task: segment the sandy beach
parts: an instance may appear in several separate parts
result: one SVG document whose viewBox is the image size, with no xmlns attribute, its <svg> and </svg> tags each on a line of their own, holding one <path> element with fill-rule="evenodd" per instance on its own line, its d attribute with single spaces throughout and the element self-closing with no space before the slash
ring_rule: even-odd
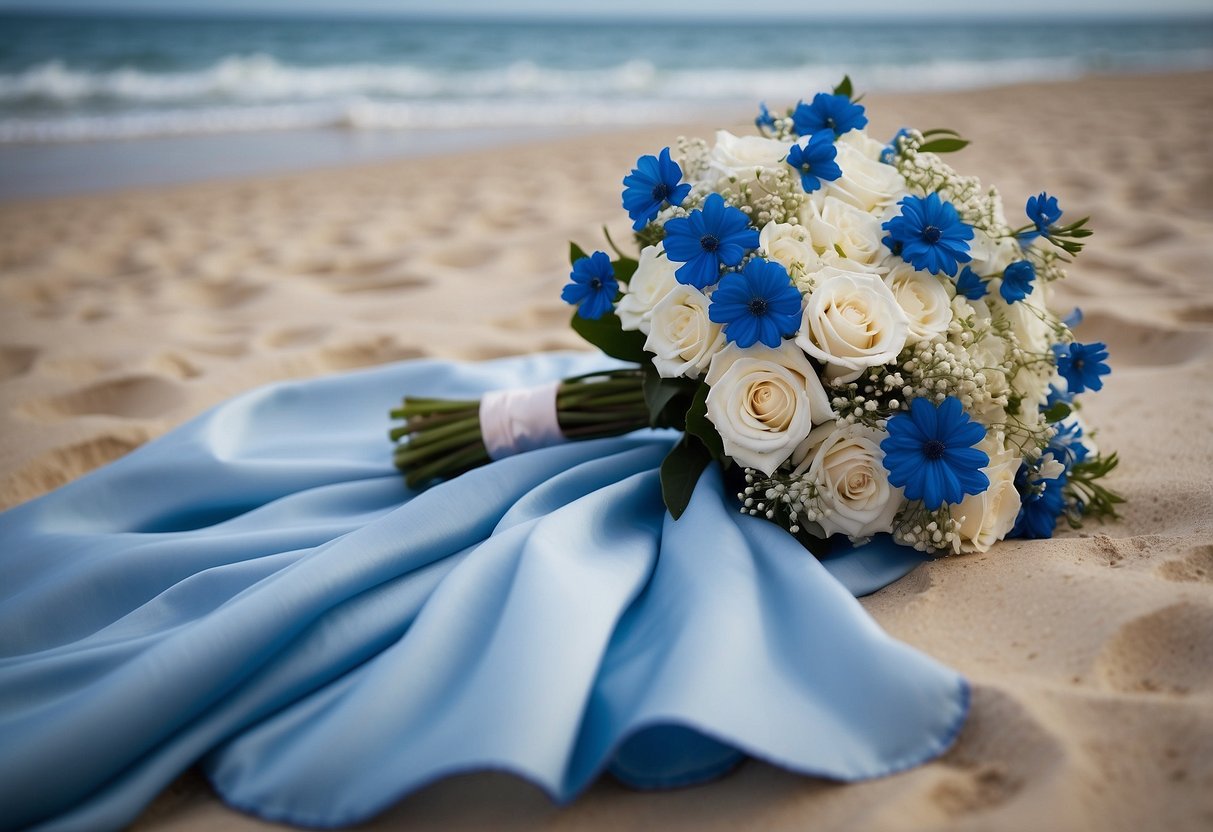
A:
<svg viewBox="0 0 1213 832">
<path fill-rule="evenodd" d="M 1000 189 L 1010 211 L 1044 187 L 1060 197 L 1069 217 L 1090 214 L 1096 235 L 1059 290 L 1058 307 L 1082 306 L 1081 340 L 1107 342 L 1115 373 L 1086 406 L 1100 445 L 1121 453 L 1113 484 L 1129 499 L 1120 521 L 1040 541 L 999 543 L 990 553 L 934 561 L 863 602 L 884 629 L 965 674 L 976 687 L 972 716 L 953 750 L 930 765 L 854 787 L 794 776 L 756 762 L 710 786 L 658 794 L 633 793 L 606 779 L 569 807 L 554 807 L 535 789 L 500 775 L 475 775 L 440 783 L 403 801 L 373 828 L 716 829 L 1195 830 L 1213 828 L 1213 333 L 1213 155 L 1213 73 L 1113 77 L 965 92 L 867 97 L 873 135 L 891 135 L 901 125 L 952 127 L 974 142 L 954 163 Z M 546 350 L 584 349 L 558 296 L 567 273 L 567 240 L 601 248 L 604 221 L 617 241 L 630 238 L 618 183 L 638 156 L 670 143 L 677 133 L 708 136 L 719 125 L 746 131 L 741 112 L 735 124 L 635 130 L 299 174 L 0 205 L 0 509 L 29 500 L 111 461 L 226 398 L 259 385 L 429 355 L 474 360 Z M 251 829 L 271 826 L 223 807 L 199 774 L 189 773 L 149 808 L 136 827 L 143 830 Z"/>
</svg>

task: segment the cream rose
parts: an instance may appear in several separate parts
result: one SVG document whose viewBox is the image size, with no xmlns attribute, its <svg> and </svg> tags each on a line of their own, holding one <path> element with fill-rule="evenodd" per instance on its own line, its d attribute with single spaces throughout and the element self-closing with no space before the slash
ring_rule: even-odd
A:
<svg viewBox="0 0 1213 832">
<path fill-rule="evenodd" d="M 901 263 L 893 268 L 884 279 L 909 321 L 908 342 L 930 340 L 947 332 L 953 313 L 949 291 L 951 283 L 929 273 L 917 270 L 907 263 Z"/>
<path fill-rule="evenodd" d="M 1020 462 L 1016 454 L 1009 452 L 997 456 L 991 455 L 991 464 L 983 469 L 990 483 L 989 487 L 980 494 L 968 495 L 957 505 L 951 509 L 952 516 L 961 521 L 956 530 L 955 548 L 962 552 L 986 552 L 999 540 L 1005 537 L 1013 527 L 1021 506 L 1021 500 L 1014 481 Z"/>
<path fill-rule="evenodd" d="M 708 154 L 708 167 L 721 178 L 735 176 L 741 179 L 750 179 L 765 169 L 774 169 L 782 166 L 790 148 L 789 143 L 758 136 L 739 137 L 721 129 L 716 135 L 716 144 Z"/>
<path fill-rule="evenodd" d="M 627 286 L 627 290 L 617 305 L 616 310 L 623 330 L 637 330 L 649 334 L 651 314 L 657 303 L 678 285 L 675 275 L 675 265 L 665 256 L 663 244 L 645 247 L 641 252 L 637 268 Z"/>
<path fill-rule="evenodd" d="M 1005 237 L 993 238 L 983 230 L 975 228 L 973 238 L 969 243 L 969 251 L 971 259 L 966 265 L 980 276 L 990 276 L 1001 273 L 1010 263 L 1017 259 L 1022 259 L 1022 253 L 1018 244 L 1014 239 Z"/>
<path fill-rule="evenodd" d="M 825 187 L 813 195 L 815 201 L 832 196 L 868 213 L 877 213 L 882 209 L 895 203 L 908 192 L 904 179 L 894 166 L 879 162 L 879 154 L 884 145 L 853 129 L 836 140 L 836 161 L 843 174 L 838 180 L 823 183 Z"/>
<path fill-rule="evenodd" d="M 654 354 L 653 363 L 661 377 L 672 378 L 679 377 L 698 378 L 708 366 L 714 354 L 724 346 L 725 340 L 721 326 L 708 318 L 709 297 L 694 287 L 678 283 L 653 309 L 645 349 Z"/>
<path fill-rule="evenodd" d="M 889 483 L 879 442 L 887 435 L 862 425 L 853 424 L 838 428 L 828 424 L 818 428 L 810 436 L 810 442 L 822 434 L 811 457 L 806 458 L 801 467 L 807 467 L 807 474 L 817 484 L 822 514 L 816 519 L 828 536 L 837 533 L 857 539 L 892 530 L 894 517 L 904 501 L 902 491 Z"/>
<path fill-rule="evenodd" d="M 875 266 L 887 252 L 882 245 L 883 232 L 879 218 L 848 203 L 835 199 L 826 199 L 819 203 L 811 202 L 806 205 L 801 217 L 807 226 L 815 250 L 824 257 L 841 257 L 869 266 Z"/>
<path fill-rule="evenodd" d="M 810 239 L 807 229 L 803 226 L 771 221 L 760 230 L 759 246 L 766 254 L 767 258 L 783 265 L 793 279 L 819 270 L 821 266 L 820 259 Z"/>
<path fill-rule="evenodd" d="M 840 381 L 853 381 L 865 368 L 892 362 L 904 347 L 908 336 L 909 322 L 887 285 L 877 276 L 823 268 L 816 289 L 807 297 L 797 344 L 811 356 L 825 363 L 827 375 Z"/>
<path fill-rule="evenodd" d="M 814 424 L 834 418 L 828 397 L 814 369 L 802 352 L 788 341 L 776 349 L 758 346 L 742 349 L 731 343 L 713 357 L 706 379 L 710 387 L 707 399 L 707 414 L 722 439 L 725 453 L 743 466 L 755 468 L 770 476 L 809 434 Z"/>
</svg>

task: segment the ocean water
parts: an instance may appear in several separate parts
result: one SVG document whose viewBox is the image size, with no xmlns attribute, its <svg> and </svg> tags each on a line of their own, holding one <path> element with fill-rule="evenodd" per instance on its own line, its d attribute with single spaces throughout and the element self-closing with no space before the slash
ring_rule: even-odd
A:
<svg viewBox="0 0 1213 832">
<path fill-rule="evenodd" d="M 308 164 L 412 151 L 448 142 L 443 137 L 576 130 L 615 125 L 687 121 L 711 112 L 749 113 L 760 99 L 781 107 L 832 85 L 848 72 L 861 90 L 953 89 L 1080 76 L 1092 72 L 1140 72 L 1213 67 L 1213 20 L 1160 22 L 990 22 L 910 23 L 869 19 L 853 22 L 596 21 L 592 22 L 374 19 L 39 16 L 0 15 L 0 166 L 0 194 L 59 191 L 54 171 L 71 168 L 76 188 L 136 173 L 108 172 L 88 162 L 92 156 L 118 160 L 133 139 L 149 154 L 141 175 L 158 182 L 157 160 L 196 146 L 202 137 L 225 137 L 199 175 L 215 175 L 215 159 L 232 158 L 216 172 L 247 173 L 294 151 Z M 275 150 L 259 137 L 293 131 L 292 151 Z M 173 163 L 177 179 L 194 166 Z M 174 137 L 189 137 L 194 144 L 164 144 Z"/>
</svg>

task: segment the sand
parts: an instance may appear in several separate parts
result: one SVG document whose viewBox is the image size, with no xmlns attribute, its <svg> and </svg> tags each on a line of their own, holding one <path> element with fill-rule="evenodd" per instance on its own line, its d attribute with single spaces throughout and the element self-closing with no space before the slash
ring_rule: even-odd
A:
<svg viewBox="0 0 1213 832">
<path fill-rule="evenodd" d="M 1213 73 L 1109 78 L 938 95 L 868 97 L 877 136 L 903 125 L 954 127 L 975 142 L 956 163 L 1001 189 L 1010 205 L 1043 188 L 1060 195 L 1069 217 L 1090 214 L 1097 234 L 1060 292 L 1059 305 L 1081 304 L 1087 314 L 1079 338 L 1108 342 L 1116 372 L 1086 410 L 1103 447 L 1118 449 L 1124 462 L 1112 481 L 1129 499 L 1121 521 L 1044 541 L 1004 542 L 988 554 L 934 561 L 863 602 L 883 628 L 966 674 L 976 686 L 972 717 L 953 750 L 937 762 L 879 781 L 849 787 L 792 775 L 753 762 L 717 784 L 663 794 L 635 794 L 605 780 L 568 808 L 556 808 L 529 786 L 499 775 L 458 777 L 404 800 L 376 827 L 603 829 L 629 828 L 914 829 L 1213 829 L 1213 370 Z M 0 207 L 0 507 L 25 501 L 100 466 L 231 395 L 271 380 L 303 377 L 420 356 L 474 359 L 580 346 L 557 294 L 566 274 L 566 240 L 597 247 L 603 222 L 625 239 L 629 223 L 618 208 L 619 180 L 637 156 L 670 142 L 672 132 L 657 128 L 365 167 L 111 195 L 19 202 Z M 249 829 L 268 826 L 224 808 L 193 772 L 168 789 L 136 825 L 144 830 Z M 684 132 L 707 136 L 708 124 Z"/>
</svg>

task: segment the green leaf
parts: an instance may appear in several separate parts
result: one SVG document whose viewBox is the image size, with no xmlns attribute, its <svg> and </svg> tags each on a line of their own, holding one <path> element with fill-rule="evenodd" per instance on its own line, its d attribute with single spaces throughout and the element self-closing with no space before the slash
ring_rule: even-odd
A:
<svg viewBox="0 0 1213 832">
<path fill-rule="evenodd" d="M 1065 402 L 1059 401 L 1044 411 L 1044 417 L 1049 424 L 1059 422 L 1067 417 L 1072 411 L 1070 405 Z"/>
<path fill-rule="evenodd" d="M 919 147 L 919 152 L 946 153 L 958 151 L 968 145 L 969 141 L 958 138 L 939 138 L 927 142 Z"/>
<path fill-rule="evenodd" d="M 834 88 L 833 93 L 836 95 L 844 95 L 850 100 L 853 96 L 853 87 L 852 82 L 848 75 L 844 75 L 844 77 L 840 83 Z"/>
<path fill-rule="evenodd" d="M 622 282 L 626 283 L 630 281 L 638 267 L 638 261 L 634 259 L 626 257 L 621 257 L 612 263 L 616 279 Z"/>
<path fill-rule="evenodd" d="M 675 428 L 685 431 L 685 414 L 691 403 L 697 386 L 696 382 L 684 378 L 672 379 L 662 378 L 650 362 L 645 364 L 642 388 L 650 416 L 650 426 L 657 428 Z"/>
<path fill-rule="evenodd" d="M 660 477 L 663 500 L 672 517 L 677 520 L 681 517 L 689 503 L 698 479 L 711 460 L 710 454 L 698 439 L 685 433 L 682 438 L 673 448 L 663 461 L 660 470 Z"/>
<path fill-rule="evenodd" d="M 698 388 L 686 415 L 686 429 L 688 433 L 698 438 L 714 459 L 723 463 L 726 459 L 721 438 L 715 427 L 707 417 L 706 398 L 711 388 L 705 383 L 701 383 Z"/>
<path fill-rule="evenodd" d="M 613 313 L 609 313 L 596 320 L 589 320 L 575 313 L 571 323 L 572 328 L 588 342 L 609 356 L 625 361 L 642 364 L 648 363 L 649 357 L 644 350 L 646 336 L 638 331 L 623 331 L 620 319 Z"/>
<path fill-rule="evenodd" d="M 570 241 L 570 266 L 577 261 L 577 260 L 588 256 L 584 250 L 579 247 L 576 243 Z"/>
<path fill-rule="evenodd" d="M 923 132 L 922 134 L 924 138 L 929 138 L 933 136 L 948 136 L 959 137 L 960 134 L 956 131 L 946 128 L 935 128 Z"/>
</svg>

